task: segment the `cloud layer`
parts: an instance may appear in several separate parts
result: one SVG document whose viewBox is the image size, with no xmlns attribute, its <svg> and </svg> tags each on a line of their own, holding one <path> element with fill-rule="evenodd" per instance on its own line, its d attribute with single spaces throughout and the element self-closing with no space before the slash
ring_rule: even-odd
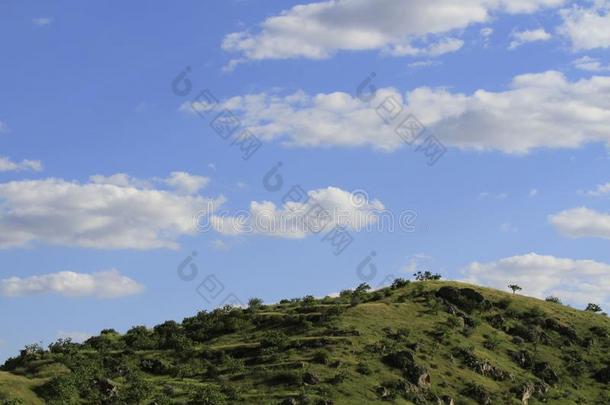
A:
<svg viewBox="0 0 610 405">
<path fill-rule="evenodd" d="M 7 297 L 25 296 L 38 294 L 51 293 L 69 297 L 78 297 L 89 296 L 108 299 L 138 294 L 143 291 L 144 287 L 135 281 L 121 274 L 115 269 L 90 274 L 86 274 L 67 271 L 25 278 L 13 277 L 0 280 L 0 295 Z"/>
<path fill-rule="evenodd" d="M 0 248 L 25 246 L 33 242 L 40 242 L 57 245 L 104 249 L 137 249 L 178 248 L 176 239 L 183 235 L 192 235 L 197 232 L 193 219 L 196 213 L 203 210 L 214 209 L 224 202 L 224 198 L 210 199 L 195 195 L 187 195 L 172 189 L 153 189 L 135 184 L 122 174 L 108 177 L 94 176 L 90 182 L 84 184 L 53 178 L 41 180 L 17 181 L 0 184 Z M 174 184 L 182 189 L 184 184 Z"/>
<path fill-rule="evenodd" d="M 530 253 L 525 255 L 508 257 L 497 261 L 485 263 L 473 262 L 464 271 L 465 281 L 496 288 L 506 290 L 508 284 L 514 283 L 522 286 L 524 294 L 540 298 L 544 298 L 550 295 L 557 296 L 564 301 L 583 306 L 590 302 L 606 305 L 610 304 L 610 265 L 590 260 L 577 260 L 561 258 Z"/>
<path fill-rule="evenodd" d="M 390 152 L 402 146 L 403 142 L 394 130 L 410 112 L 416 117 L 447 146 L 476 150 L 498 150 L 508 153 L 523 154 L 538 148 L 576 148 L 591 142 L 610 143 L 610 77 L 598 76 L 571 82 L 561 72 L 549 71 L 541 73 L 520 75 L 515 77 L 506 91 L 489 91 L 481 89 L 470 94 L 456 93 L 443 88 L 419 87 L 403 95 L 394 88 L 380 88 L 371 100 L 366 102 L 348 93 L 339 92 L 310 95 L 300 91 L 293 94 L 264 93 L 233 97 L 224 102 L 224 107 L 236 112 L 247 126 L 263 140 L 280 140 L 288 145 L 305 147 L 366 146 Z M 389 99 L 402 113 L 389 126 L 377 112 Z M 195 109 L 205 107 L 194 104 Z"/>
<path fill-rule="evenodd" d="M 270 59 L 283 59 L 301 57 L 315 59 L 326 58 L 341 50 L 354 51 L 379 50 L 396 55 L 438 54 L 454 51 L 462 46 L 460 40 L 445 36 L 454 31 L 463 29 L 472 24 L 487 22 L 493 12 L 516 13 L 532 13 L 544 7 L 556 7 L 563 4 L 565 0 L 468 0 L 460 2 L 459 7 L 451 0 L 330 0 L 296 6 L 266 19 L 255 32 L 246 31 L 231 33 L 224 38 L 222 46 L 225 51 L 237 54 L 240 58 L 253 60 Z M 451 46 L 442 45 L 449 41 Z"/>
</svg>

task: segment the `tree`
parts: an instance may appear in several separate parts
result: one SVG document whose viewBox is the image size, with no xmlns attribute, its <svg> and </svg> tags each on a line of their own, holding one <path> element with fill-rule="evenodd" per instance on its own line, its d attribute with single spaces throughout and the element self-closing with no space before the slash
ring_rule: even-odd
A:
<svg viewBox="0 0 610 405">
<path fill-rule="evenodd" d="M 365 292 L 372 289 L 371 288 L 370 285 L 366 283 L 362 283 L 356 288 L 356 292 Z"/>
<path fill-rule="evenodd" d="M 515 284 L 510 284 L 509 283 L 508 288 L 512 290 L 513 294 L 514 295 L 517 291 L 521 291 L 522 289 L 519 285 Z"/>
<path fill-rule="evenodd" d="M 396 278 L 391 285 L 391 288 L 392 290 L 401 288 L 406 286 L 411 282 L 408 280 L 406 280 L 402 278 Z"/>
<path fill-rule="evenodd" d="M 153 385 L 145 379 L 143 377 L 140 372 L 132 372 L 128 374 L 126 379 L 127 385 L 123 394 L 124 399 L 126 403 L 133 404 L 138 404 L 142 403 L 151 395 L 152 391 Z"/>
<path fill-rule="evenodd" d="M 429 271 L 419 271 L 413 274 L 414 278 L 415 276 L 416 281 L 422 281 L 439 280 L 443 277 L 438 273 L 434 274 Z"/>
<path fill-rule="evenodd" d="M 249 309 L 254 310 L 260 309 L 260 308 L 263 304 L 263 300 L 259 298 L 250 298 L 248 302 L 248 307 Z"/>
<path fill-rule="evenodd" d="M 593 303 L 589 303 L 586 308 L 585 310 L 588 311 L 596 313 L 602 311 L 602 308 L 598 305 Z"/>
</svg>

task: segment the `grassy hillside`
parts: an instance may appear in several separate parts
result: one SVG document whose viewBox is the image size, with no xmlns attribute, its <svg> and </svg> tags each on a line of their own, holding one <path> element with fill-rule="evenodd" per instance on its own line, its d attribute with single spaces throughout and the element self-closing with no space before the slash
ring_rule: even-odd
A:
<svg viewBox="0 0 610 405">
<path fill-rule="evenodd" d="M 456 282 L 425 281 L 416 283 L 398 282 L 391 288 L 370 292 L 364 287 L 344 292 L 337 298 L 315 299 L 311 297 L 283 301 L 274 305 L 263 305 L 254 301 L 248 309 L 225 308 L 198 314 L 179 323 L 170 321 L 150 329 L 135 327 L 122 336 L 110 329 L 80 345 L 60 340 L 44 351 L 36 345 L 26 347 L 19 356 L 6 361 L 0 378 L 0 403 L 115 404 L 171 404 L 175 403 L 204 404 L 246 403 L 251 404 L 523 404 L 610 404 L 610 320 L 604 315 L 573 309 L 563 305 Z"/>
</svg>

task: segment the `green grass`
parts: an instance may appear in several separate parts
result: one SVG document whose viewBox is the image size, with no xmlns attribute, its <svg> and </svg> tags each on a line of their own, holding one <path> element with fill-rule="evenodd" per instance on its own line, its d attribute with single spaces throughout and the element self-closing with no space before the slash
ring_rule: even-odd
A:
<svg viewBox="0 0 610 405">
<path fill-rule="evenodd" d="M 26 356 L 3 366 L 7 372 L 0 374 L 0 393 L 28 404 L 43 403 L 32 390 L 55 375 L 71 375 L 70 368 L 86 366 L 95 369 L 96 377 L 109 377 L 116 383 L 119 395 L 114 403 L 122 403 L 121 396 L 130 390 L 127 375 L 137 369 L 151 385 L 146 402 L 166 391 L 168 403 L 193 403 L 193 391 L 210 384 L 222 388 L 225 394 L 236 391 L 236 399 L 228 399 L 228 403 L 278 404 L 289 398 L 296 398 L 298 403 L 369 404 L 394 403 L 398 404 L 437 403 L 437 397 L 450 396 L 459 404 L 483 403 L 467 390 L 473 383 L 489 395 L 493 404 L 520 404 L 521 389 L 527 384 L 534 384 L 539 391 L 529 400 L 529 404 L 610 404 L 609 386 L 594 378 L 594 373 L 610 363 L 610 339 L 603 331 L 610 333 L 610 321 L 606 316 L 578 310 L 563 305 L 456 282 L 427 281 L 411 284 L 399 289 L 386 289 L 380 294 L 360 292 L 358 305 L 349 305 L 351 297 L 329 298 L 304 306 L 298 302 L 266 306 L 256 311 L 236 310 L 241 323 L 233 332 L 220 333 L 195 342 L 181 352 L 170 349 L 145 349 L 127 346 L 125 336 L 108 335 L 109 347 L 96 349 L 91 343 L 72 347 L 72 354 L 48 353 Z M 471 311 L 437 297 L 440 287 L 472 288 L 486 299 Z M 410 352 L 414 361 L 402 369 L 391 365 L 386 358 L 398 352 Z M 430 386 L 418 387 L 410 373 L 419 367 L 424 367 L 430 377 Z M 142 368 L 142 359 L 161 360 L 165 368 L 158 374 Z M 269 340 L 272 332 L 282 332 L 278 347 L 271 349 L 262 347 L 260 342 Z M 533 363 L 528 366 L 519 365 L 511 353 L 525 350 Z M 536 340 L 521 342 L 510 334 L 539 330 Z M 319 317 L 334 306 L 344 311 L 327 319 Z M 315 385 L 300 382 L 304 375 L 313 376 Z M 490 320 L 493 316 L 502 318 L 503 324 L 493 326 Z M 81 403 L 91 403 L 91 399 L 81 392 Z M 176 333 L 189 335 L 185 328 L 179 325 Z M 148 332 L 153 342 L 158 342 L 159 334 Z M 386 394 L 394 394 L 394 399 L 381 398 Z M 319 364 L 318 358 L 326 359 L 326 364 Z M 325 352 L 327 359 L 318 352 Z"/>
</svg>

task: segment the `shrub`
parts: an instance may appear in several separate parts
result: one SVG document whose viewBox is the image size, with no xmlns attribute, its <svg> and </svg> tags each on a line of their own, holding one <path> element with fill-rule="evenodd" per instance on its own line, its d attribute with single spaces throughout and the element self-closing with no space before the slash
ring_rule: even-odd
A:
<svg viewBox="0 0 610 405">
<path fill-rule="evenodd" d="M 268 378 L 267 382 L 271 385 L 280 385 L 297 386 L 302 384 L 302 374 L 294 371 L 280 371 L 273 374 Z"/>
<path fill-rule="evenodd" d="M 562 304 L 562 302 L 559 297 L 553 296 L 549 296 L 545 298 L 545 301 L 554 303 L 558 304 Z"/>
<path fill-rule="evenodd" d="M 264 334 L 260 341 L 260 346 L 263 348 L 272 348 L 280 350 L 284 348 L 288 345 L 288 338 L 285 333 L 278 331 L 272 331 Z"/>
<path fill-rule="evenodd" d="M 315 352 L 312 358 L 312 361 L 316 363 L 326 365 L 330 363 L 330 358 L 331 360 L 330 354 L 326 351 L 321 350 Z"/>
<path fill-rule="evenodd" d="M 153 387 L 151 383 L 146 380 L 139 372 L 130 372 L 126 379 L 126 384 L 121 393 L 121 397 L 126 403 L 133 404 L 139 404 L 146 400 L 150 395 Z"/>
<path fill-rule="evenodd" d="M 390 287 L 392 290 L 401 288 L 406 287 L 409 283 L 410 285 L 410 281 L 402 278 L 398 278 L 394 280 Z"/>
<path fill-rule="evenodd" d="M 55 377 L 50 380 L 37 389 L 37 394 L 46 400 L 49 404 L 75 404 L 79 403 L 79 393 L 73 375 L 64 375 Z"/>
<path fill-rule="evenodd" d="M 135 350 L 142 350 L 151 349 L 155 348 L 156 344 L 153 338 L 152 332 L 144 326 L 136 326 L 127 331 L 123 338 L 127 346 Z"/>
<path fill-rule="evenodd" d="M 227 397 L 222 391 L 220 387 L 214 384 L 205 384 L 204 386 L 197 388 L 190 398 L 189 404 L 196 405 L 221 405 L 227 403 Z"/>
<path fill-rule="evenodd" d="M 362 363 L 362 362 L 357 365 L 356 370 L 359 373 L 364 375 L 368 375 L 372 374 L 372 372 L 369 366 L 365 363 Z"/>
<path fill-rule="evenodd" d="M 250 298 L 248 302 L 248 307 L 249 309 L 254 311 L 259 309 L 261 308 L 263 304 L 263 300 L 259 298 Z"/>
</svg>

